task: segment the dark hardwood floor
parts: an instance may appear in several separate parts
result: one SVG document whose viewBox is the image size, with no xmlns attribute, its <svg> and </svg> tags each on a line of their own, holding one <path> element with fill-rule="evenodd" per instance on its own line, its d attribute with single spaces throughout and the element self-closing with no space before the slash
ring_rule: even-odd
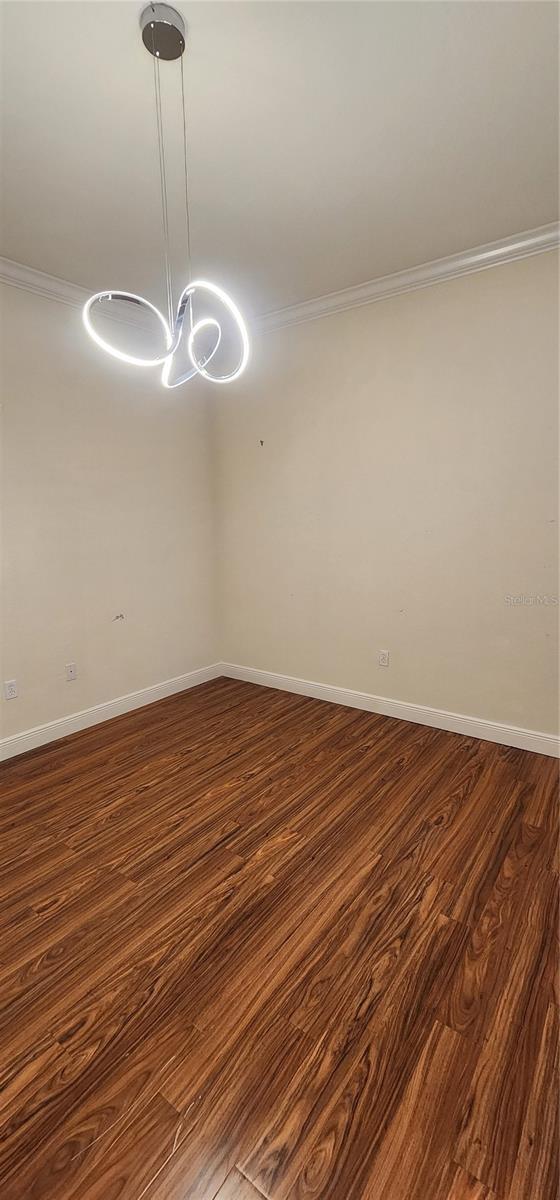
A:
<svg viewBox="0 0 560 1200">
<path fill-rule="evenodd" d="M 4 765 L 1 817 L 0 1038 L 0 1193 L 4 1200 L 490 1200 L 557 1200 L 557 1119 L 558 997 L 556 988 L 558 763 L 551 759 L 224 678 L 86 731 Z"/>
</svg>

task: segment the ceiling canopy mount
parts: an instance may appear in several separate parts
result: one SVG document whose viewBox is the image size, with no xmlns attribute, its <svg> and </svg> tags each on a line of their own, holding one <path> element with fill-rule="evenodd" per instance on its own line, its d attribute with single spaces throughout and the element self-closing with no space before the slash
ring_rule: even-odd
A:
<svg viewBox="0 0 560 1200">
<path fill-rule="evenodd" d="M 177 59 L 184 53 L 186 42 L 186 33 L 185 22 L 179 13 L 171 7 L 162 3 L 155 3 L 147 6 L 143 11 L 140 18 L 140 25 L 143 43 L 147 50 L 155 57 L 159 59 L 169 61 Z"/>
</svg>

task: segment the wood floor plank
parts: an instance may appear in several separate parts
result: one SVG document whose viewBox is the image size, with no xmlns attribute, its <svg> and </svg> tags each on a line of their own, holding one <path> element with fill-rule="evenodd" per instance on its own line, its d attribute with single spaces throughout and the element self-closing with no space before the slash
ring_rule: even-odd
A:
<svg viewBox="0 0 560 1200">
<path fill-rule="evenodd" d="M 67 1080 L 72 1073 L 72 1061 L 57 1041 L 50 1037 L 46 1037 L 41 1045 L 34 1044 L 27 1049 L 19 1059 L 3 1069 L 0 1078 L 0 1144 L 3 1149 L 10 1134 L 10 1128 L 28 1121 L 30 1110 L 42 1107 L 44 1090 L 51 1095 L 55 1077 Z"/>
<path fill-rule="evenodd" d="M 263 1200 L 262 1193 L 259 1193 L 240 1171 L 234 1169 L 227 1178 L 222 1186 L 216 1194 L 215 1200 Z"/>
<path fill-rule="evenodd" d="M 449 1167 L 449 1176 L 446 1185 L 447 1189 L 444 1193 L 443 1200 L 496 1200 L 495 1193 L 490 1191 L 485 1185 L 460 1167 L 453 1163 Z"/>
<path fill-rule="evenodd" d="M 528 927 L 519 916 L 515 927 L 509 931 L 512 942 L 504 974 L 492 984 L 493 995 L 490 1013 L 463 1116 L 462 1128 L 453 1157 L 459 1163 L 500 1195 L 508 1196 L 521 1149 L 524 1123 L 534 1083 L 548 1012 L 547 966 L 556 930 L 555 897 L 550 876 L 539 881 L 532 899 L 534 910 L 532 925 Z M 553 1146 L 547 1145 L 546 1154 L 551 1157 Z"/>
<path fill-rule="evenodd" d="M 550 1005 L 547 1012 L 527 1103 L 525 1107 L 523 1125 L 510 1191 L 513 1200 L 531 1200 L 535 1197 L 552 1198 L 560 1194 L 560 1167 L 557 1134 L 559 1119 L 558 1088 L 560 1065 L 558 1012 L 554 1006 Z"/>
<path fill-rule="evenodd" d="M 461 1102 L 472 1065 L 460 1036 L 435 1021 L 420 1057 L 379 1149 L 373 1160 L 364 1191 L 364 1200 L 424 1200 L 428 1195 L 433 1200 L 441 1200 L 443 1178 L 455 1137 Z M 305 1195 L 305 1183 L 303 1187 L 300 1195 Z"/>
<path fill-rule="evenodd" d="M 141 1200 L 174 1153 L 181 1128 L 181 1121 L 178 1115 L 162 1097 L 156 1093 L 141 1111 L 99 1155 L 88 1157 L 84 1152 L 79 1154 L 73 1174 L 73 1183 L 69 1186 L 66 1181 L 67 1172 L 59 1160 L 52 1163 L 53 1174 L 45 1185 L 50 1189 L 46 1193 L 41 1180 L 39 1195 L 65 1196 L 66 1200 Z M 19 1180 L 15 1192 L 8 1192 L 8 1198 L 30 1196 L 30 1192 L 21 1192 Z M 90 1163 L 90 1157 L 96 1160 Z"/>
<path fill-rule="evenodd" d="M 515 922 L 519 925 L 519 938 L 531 938 L 541 919 L 541 910 L 534 904 L 535 890 L 546 881 L 551 892 L 554 886 L 547 870 L 542 831 L 521 823 L 517 828 L 483 908 L 470 933 L 461 962 L 441 1002 L 439 1014 L 443 1022 L 469 1038 L 481 1039 L 485 1035 L 491 1012 L 502 991 L 511 968 L 511 959 L 518 949 L 517 941 L 512 942 L 511 933 Z"/>
<path fill-rule="evenodd" d="M 448 827 L 441 832 L 424 864 L 427 870 L 431 868 L 452 885 L 452 893 L 448 915 L 471 925 L 476 920 L 511 840 L 523 817 L 522 797 L 525 785 L 511 782 L 511 773 L 496 759 L 479 781 Z"/>
<path fill-rule="evenodd" d="M 88 1172 L 105 1158 L 114 1139 L 119 1137 L 121 1126 L 129 1123 L 157 1091 L 179 1053 L 187 1054 L 193 1035 L 192 1030 L 178 1022 L 161 1029 L 150 1039 L 145 1039 L 121 1059 L 115 1058 L 110 1045 L 81 1071 L 73 1064 L 72 1069 L 57 1077 L 43 1096 L 43 1102 L 20 1123 L 11 1123 L 4 1127 L 0 1153 L 0 1177 L 6 1183 L 14 1181 L 13 1186 L 23 1196 L 57 1197 L 62 1189 L 71 1193 L 87 1165 Z M 32 1146 L 33 1151 L 22 1166 L 25 1154 Z"/>
<path fill-rule="evenodd" d="M 23 932 L 18 928 L 6 932 L 0 942 L 0 981 L 5 976 L 35 957 L 45 952 L 63 937 L 84 927 L 106 909 L 113 908 L 121 898 L 125 901 L 135 895 L 136 890 L 132 882 L 115 871 L 101 871 L 85 871 L 80 887 L 63 903 L 58 904 L 55 909 L 42 917 L 34 907 L 34 919 Z"/>
<path fill-rule="evenodd" d="M 321 1181 L 321 1196 L 328 1197 L 362 1192 L 381 1135 L 422 1052 L 433 1023 L 433 1006 L 446 980 L 448 959 L 454 960 L 456 927 L 438 912 L 437 888 L 429 888 L 404 935 L 390 941 L 386 953 L 338 996 L 338 1006 L 330 1013 L 326 1030 L 317 1023 L 305 1034 L 314 1047 L 296 1072 L 279 1108 L 263 1113 L 257 1138 L 250 1154 L 239 1162 L 244 1173 L 266 1194 L 280 1200 L 290 1196 L 322 1141 L 331 1138 L 332 1155 Z M 349 1122 L 340 1141 L 332 1146 L 332 1134 L 325 1133 L 333 1112 L 343 1106 L 350 1095 Z"/>
<path fill-rule="evenodd" d="M 558 1181 L 556 1088 L 558 1033 L 558 768 L 542 756 L 224 678 L 68 737 L 3 765 L 0 811 L 0 1194 L 14 1200 L 282 1200 L 556 1200 Z"/>
<path fill-rule="evenodd" d="M 539 827 L 557 828 L 560 784 L 560 765 L 557 759 L 538 755 L 523 755 L 517 769 L 517 773 L 522 780 L 533 785 L 527 797 L 525 805 L 525 820 L 528 824 Z"/>
<path fill-rule="evenodd" d="M 281 1016 L 273 1017 L 260 1016 L 250 1027 L 236 1028 L 222 1044 L 199 1030 L 199 1039 L 164 1083 L 164 1095 L 176 1097 L 176 1105 L 184 1120 L 184 1133 L 174 1157 L 167 1166 L 155 1190 L 155 1195 L 170 1200 L 181 1200 L 186 1195 L 196 1196 L 197 1200 L 213 1200 L 216 1192 L 253 1141 L 263 1112 L 279 1105 L 301 1061 L 309 1049 L 305 1036 L 288 1025 Z"/>
<path fill-rule="evenodd" d="M 85 927 L 71 932 L 57 942 L 45 953 L 16 969 L 2 983 L 4 1002 L 0 1022 L 0 1047 L 7 1060 L 28 1043 L 30 1037 L 43 1035 L 45 1027 L 45 1015 L 52 1024 L 54 1010 L 59 1018 L 69 1014 L 96 981 L 107 980 L 125 962 L 150 950 L 152 944 L 168 944 L 180 939 L 190 912 L 197 925 L 204 919 L 200 907 L 218 882 L 238 873 L 241 861 L 221 848 L 176 880 L 156 896 L 139 893 L 123 901 L 110 912 L 89 921 Z"/>
</svg>

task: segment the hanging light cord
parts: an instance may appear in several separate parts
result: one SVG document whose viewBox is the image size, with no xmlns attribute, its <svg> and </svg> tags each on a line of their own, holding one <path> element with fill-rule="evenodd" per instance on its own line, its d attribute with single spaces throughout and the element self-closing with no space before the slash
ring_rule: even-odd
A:
<svg viewBox="0 0 560 1200">
<path fill-rule="evenodd" d="M 165 264 L 165 280 L 168 312 L 169 326 L 172 330 L 174 322 L 173 297 L 169 235 L 168 207 L 162 115 L 161 102 L 161 93 L 159 71 L 159 59 L 154 55 L 154 83 L 157 127 L 162 211 L 162 218 Z"/>
<path fill-rule="evenodd" d="M 188 270 L 187 282 L 191 283 L 192 277 L 190 230 L 189 196 L 188 175 L 187 134 L 187 127 L 184 74 L 183 55 L 181 55 L 180 63 L 181 77 L 182 108 L 183 124 L 184 177 L 185 179 L 185 208 L 187 260 Z"/>
</svg>

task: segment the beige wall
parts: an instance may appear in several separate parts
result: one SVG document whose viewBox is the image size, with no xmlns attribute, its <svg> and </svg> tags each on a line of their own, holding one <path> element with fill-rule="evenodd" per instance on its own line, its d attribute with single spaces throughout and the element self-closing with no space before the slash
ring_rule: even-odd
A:
<svg viewBox="0 0 560 1200">
<path fill-rule="evenodd" d="M 3 679 L 18 678 L 19 698 L 1 705 L 4 736 L 163 681 L 217 659 L 213 511 L 207 423 L 207 395 L 192 391 L 163 392 L 154 373 L 135 370 L 101 353 L 85 336 L 78 310 L 11 288 L 3 288 L 2 398 L 3 402 Z M 67 684 L 64 669 L 67 662 L 76 661 L 79 678 Z M 112 620 L 123 611 L 125 621 Z"/>
<path fill-rule="evenodd" d="M 557 266 L 555 254 L 546 254 L 256 339 L 252 368 L 233 395 L 219 396 L 213 411 L 220 526 L 222 656 L 226 661 L 547 732 L 557 728 L 557 607 L 508 606 L 507 594 L 557 595 L 556 547 L 557 543 Z M 390 668 L 377 667 L 377 650 L 390 650 Z"/>
<path fill-rule="evenodd" d="M 3 679 L 18 678 L 19 699 L 1 704 L 3 737 L 222 660 L 549 733 L 557 724 L 557 607 L 506 604 L 507 595 L 556 595 L 557 280 L 555 255 L 547 254 L 325 319 L 255 337 L 251 371 L 226 391 L 199 386 L 164 393 L 154 376 L 109 359 L 84 337 L 78 310 L 11 288 L 3 289 Z M 67 684 L 63 667 L 75 660 L 79 678 Z M 379 649 L 390 650 L 390 668 L 377 666 Z"/>
</svg>

